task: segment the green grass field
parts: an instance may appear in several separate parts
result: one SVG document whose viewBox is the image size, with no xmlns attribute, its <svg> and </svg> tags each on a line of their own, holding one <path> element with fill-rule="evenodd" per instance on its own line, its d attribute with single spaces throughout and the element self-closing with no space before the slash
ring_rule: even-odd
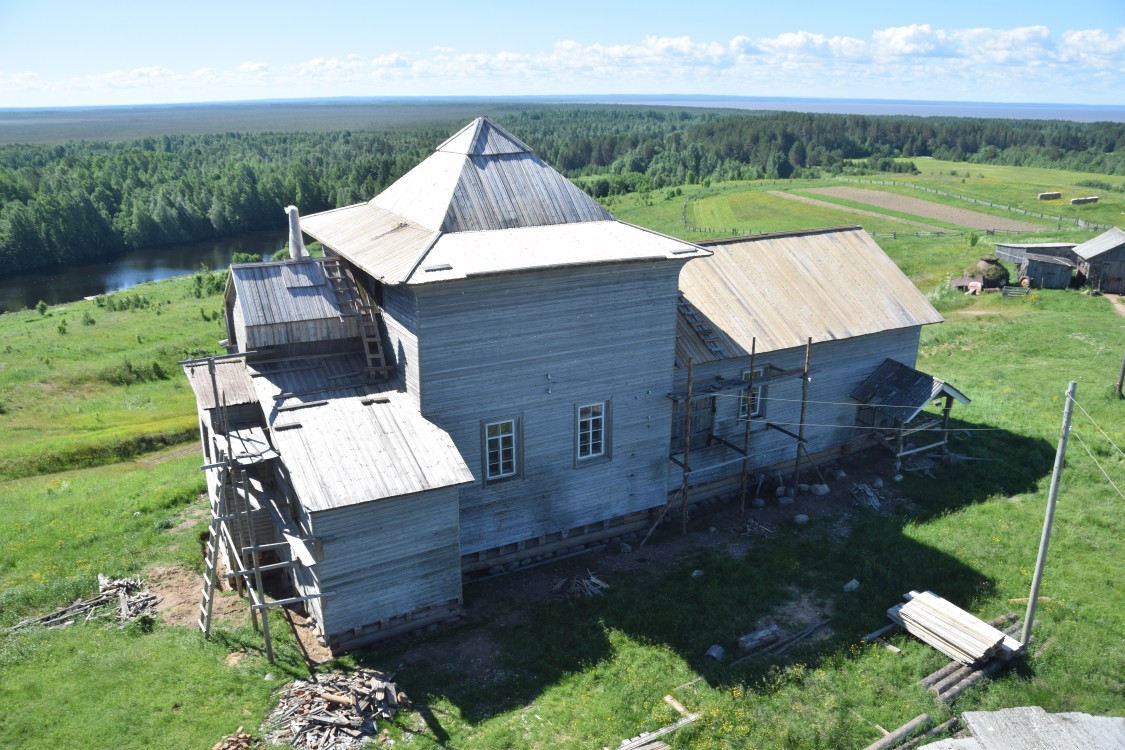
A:
<svg viewBox="0 0 1125 750">
<path fill-rule="evenodd" d="M 477 621 L 348 656 L 337 664 L 398 670 L 397 682 L 415 702 L 391 727 L 389 738 L 420 748 L 506 748 L 607 747 L 678 718 L 661 697 L 671 693 L 703 719 L 665 738 L 673 748 L 860 748 L 923 711 L 939 721 L 963 710 L 1032 705 L 1054 710 L 1125 716 L 1125 596 L 1120 579 L 1125 500 L 1108 480 L 1125 489 L 1125 402 L 1112 393 L 1125 351 L 1125 320 L 1110 300 L 1073 291 L 1036 291 L 1024 298 L 966 297 L 946 290 L 943 281 L 989 250 L 987 237 L 975 247 L 961 237 L 881 239 L 884 248 L 941 310 L 947 322 L 924 329 L 918 367 L 952 382 L 974 400 L 954 413 L 962 432 L 952 449 L 976 459 L 937 469 L 933 478 L 911 474 L 894 488 L 910 499 L 888 516 L 849 508 L 850 534 L 841 538 L 830 519 L 755 540 L 743 556 L 711 547 L 705 519 L 693 526 L 687 551 L 672 564 L 618 571 L 603 598 L 520 604 L 521 574 L 467 586 L 467 607 L 509 598 L 515 611 L 486 612 Z M 0 468 L 0 628 L 94 592 L 96 573 L 143 576 L 152 566 L 199 566 L 201 487 L 192 398 L 175 360 L 217 348 L 219 296 L 194 298 L 190 279 L 143 286 L 149 307 L 113 312 L 90 301 L 0 316 Z M 153 630 L 81 622 L 60 630 L 29 629 L 0 637 L 0 747 L 87 748 L 208 747 L 240 725 L 256 733 L 276 688 L 307 671 L 283 619 L 270 618 L 279 662 L 270 666 L 260 652 L 260 637 L 244 621 L 222 622 L 209 643 L 195 629 L 158 622 Z M 938 705 L 916 681 L 946 661 L 930 648 L 901 633 L 890 639 L 903 653 L 859 644 L 859 637 L 884 623 L 884 610 L 912 588 L 930 588 L 985 618 L 1025 607 L 1010 600 L 1028 596 L 1067 382 L 1078 380 L 1078 402 L 1045 580 L 1032 655 L 1014 669 L 967 692 L 951 708 Z M 760 657 L 729 669 L 702 656 L 711 643 L 726 643 L 798 600 L 832 612 L 829 637 L 804 643 L 783 657 Z M 750 225 L 792 207 L 764 202 L 766 186 L 721 186 L 689 205 Z M 611 210 L 624 219 L 697 240 L 700 235 L 676 230 L 684 197 L 617 197 Z M 818 209 L 805 216 L 777 218 L 785 226 L 857 223 Z M 134 455 L 144 444 L 181 441 L 172 451 Z M 558 565 L 599 570 L 597 555 Z M 846 596 L 840 586 L 854 576 L 863 584 Z M 655 545 L 675 543 L 673 532 L 660 531 Z M 228 654 L 246 651 L 248 656 L 228 665 Z M 1078 237 L 1080 233 L 1045 231 L 1044 236 Z"/>
</svg>

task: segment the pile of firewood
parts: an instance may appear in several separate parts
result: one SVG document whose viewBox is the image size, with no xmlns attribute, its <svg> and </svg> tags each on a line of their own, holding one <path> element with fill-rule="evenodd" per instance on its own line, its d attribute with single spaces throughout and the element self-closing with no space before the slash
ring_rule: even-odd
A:
<svg viewBox="0 0 1125 750">
<path fill-rule="evenodd" d="M 261 742 L 255 739 L 249 734 L 244 732 L 241 725 L 235 733 L 229 734 L 223 737 L 223 739 L 213 745 L 211 750 L 259 750 L 263 747 Z"/>
<path fill-rule="evenodd" d="M 103 606 L 115 605 L 113 616 L 119 624 L 123 625 L 144 616 L 154 616 L 157 612 L 158 597 L 143 589 L 144 581 L 140 579 L 111 579 L 98 573 L 99 594 L 87 599 L 80 599 L 68 606 L 49 614 L 24 620 L 9 628 L 8 633 L 33 625 L 38 625 L 50 628 L 65 627 L 75 623 L 78 617 L 84 615 L 84 620 L 88 621 L 101 615 Z"/>
<path fill-rule="evenodd" d="M 390 720 L 409 702 L 404 692 L 399 692 L 393 680 L 394 675 L 371 670 L 360 670 L 349 674 L 318 675 L 316 682 L 296 680 L 282 692 L 278 706 L 267 718 L 263 726 L 269 741 L 274 744 L 289 744 L 296 748 L 317 748 L 321 750 L 344 750 L 361 746 L 366 738 L 376 735 L 378 731 L 377 720 Z"/>
<path fill-rule="evenodd" d="M 559 579 L 552 585 L 552 592 L 564 594 L 568 597 L 577 597 L 582 596 L 586 597 L 601 596 L 604 589 L 610 588 L 609 584 L 599 578 L 588 569 L 585 576 L 581 575 Z"/>
</svg>

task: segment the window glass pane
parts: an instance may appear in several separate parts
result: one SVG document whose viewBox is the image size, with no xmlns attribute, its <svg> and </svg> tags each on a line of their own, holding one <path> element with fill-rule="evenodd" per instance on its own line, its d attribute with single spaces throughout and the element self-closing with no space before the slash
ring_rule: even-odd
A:
<svg viewBox="0 0 1125 750">
<path fill-rule="evenodd" d="M 486 424 L 486 472 L 489 479 L 499 478 L 514 475 L 516 471 L 515 438 L 515 423 L 511 420 Z"/>
</svg>

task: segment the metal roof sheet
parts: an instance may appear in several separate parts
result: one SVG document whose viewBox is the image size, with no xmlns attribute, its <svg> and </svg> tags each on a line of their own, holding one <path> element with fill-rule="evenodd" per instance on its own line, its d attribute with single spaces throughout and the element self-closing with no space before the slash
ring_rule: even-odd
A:
<svg viewBox="0 0 1125 750">
<path fill-rule="evenodd" d="M 715 254 L 688 262 L 679 276 L 682 295 L 710 322 L 726 357 L 747 355 L 756 337 L 758 353 L 804 346 L 809 336 L 816 343 L 943 321 L 938 312 L 861 227 L 843 227 L 700 243 Z M 683 363 L 689 355 L 697 362 L 723 359 L 704 345 L 701 335 L 681 322 L 678 329 L 677 360 Z"/>
<path fill-rule="evenodd" d="M 257 396 L 249 376 L 244 359 L 240 358 L 214 360 L 215 379 L 213 385 L 210 373 L 209 360 L 197 360 L 183 363 L 183 367 L 200 409 L 209 410 L 221 406 L 225 398 L 226 405 L 231 406 L 257 402 Z M 218 400 L 214 393 L 218 390 Z"/>
<path fill-rule="evenodd" d="M 622 222 L 611 221 L 524 228 L 485 232 L 465 232 L 442 235 L 407 282 L 413 285 L 497 273 L 541 268 L 613 262 L 702 257 L 710 253 L 694 245 Z"/>
<path fill-rule="evenodd" d="M 302 258 L 277 262 L 232 265 L 231 278 L 247 326 L 255 326 L 339 317 L 341 313 L 336 296 L 325 277 L 319 259 Z"/>
<path fill-rule="evenodd" d="M 285 465 L 301 503 L 313 512 L 422 492 L 474 480 L 448 433 L 421 416 L 410 397 L 387 384 L 367 384 L 362 378 L 363 356 L 351 354 L 253 364 L 253 381 L 271 431 L 272 440 Z"/>
<path fill-rule="evenodd" d="M 1074 252 L 1081 258 L 1087 261 L 1099 255 L 1116 249 L 1125 246 L 1125 232 L 1117 227 L 1112 227 L 1102 234 L 1075 247 Z"/>
<path fill-rule="evenodd" d="M 386 209 L 366 203 L 317 214 L 302 218 L 302 230 L 379 280 L 391 284 L 397 283 L 409 274 L 438 234 Z"/>
<path fill-rule="evenodd" d="M 971 403 L 967 397 L 944 381 L 891 359 L 887 359 L 849 396 L 860 403 L 873 407 L 879 412 L 900 423 L 910 422 L 930 401 L 945 393 L 964 404 Z"/>
</svg>

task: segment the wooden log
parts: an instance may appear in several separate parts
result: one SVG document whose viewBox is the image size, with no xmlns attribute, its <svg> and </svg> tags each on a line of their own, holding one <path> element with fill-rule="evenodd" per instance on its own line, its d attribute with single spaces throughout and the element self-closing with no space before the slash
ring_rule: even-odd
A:
<svg viewBox="0 0 1125 750">
<path fill-rule="evenodd" d="M 780 639 L 780 629 L 775 625 L 771 625 L 738 638 L 737 642 L 740 649 L 747 652 L 754 651 L 763 647 Z"/>
<path fill-rule="evenodd" d="M 670 695 L 665 695 L 663 699 L 665 703 L 666 703 L 675 709 L 681 716 L 685 716 L 689 714 L 689 711 L 680 702 Z"/>
<path fill-rule="evenodd" d="M 860 642 L 870 642 L 900 627 L 899 623 L 893 622 L 885 626 L 862 637 Z"/>
<path fill-rule="evenodd" d="M 921 714 L 892 732 L 881 739 L 867 746 L 864 750 L 885 750 L 894 746 L 900 741 L 908 737 L 920 728 L 927 726 L 930 722 L 930 717 L 926 714 Z"/>
<path fill-rule="evenodd" d="M 937 670 L 921 680 L 919 684 L 925 687 L 928 687 L 938 682 L 951 674 L 962 666 L 958 662 L 952 661 L 945 666 Z"/>
<path fill-rule="evenodd" d="M 953 731 L 959 723 L 959 719 L 955 717 L 934 727 L 921 735 L 906 742 L 899 746 L 896 750 L 910 750 L 920 744 L 924 741 L 935 737 L 947 731 Z"/>
<path fill-rule="evenodd" d="M 939 696 L 955 685 L 974 671 L 974 667 L 962 665 L 957 669 L 941 680 L 930 686 L 930 690 Z"/>
<path fill-rule="evenodd" d="M 997 661 L 992 661 L 980 669 L 975 671 L 960 682 L 943 693 L 939 695 L 938 700 L 943 703 L 949 703 L 971 686 L 984 679 L 993 675 L 998 672 L 1003 662 Z"/>
</svg>

